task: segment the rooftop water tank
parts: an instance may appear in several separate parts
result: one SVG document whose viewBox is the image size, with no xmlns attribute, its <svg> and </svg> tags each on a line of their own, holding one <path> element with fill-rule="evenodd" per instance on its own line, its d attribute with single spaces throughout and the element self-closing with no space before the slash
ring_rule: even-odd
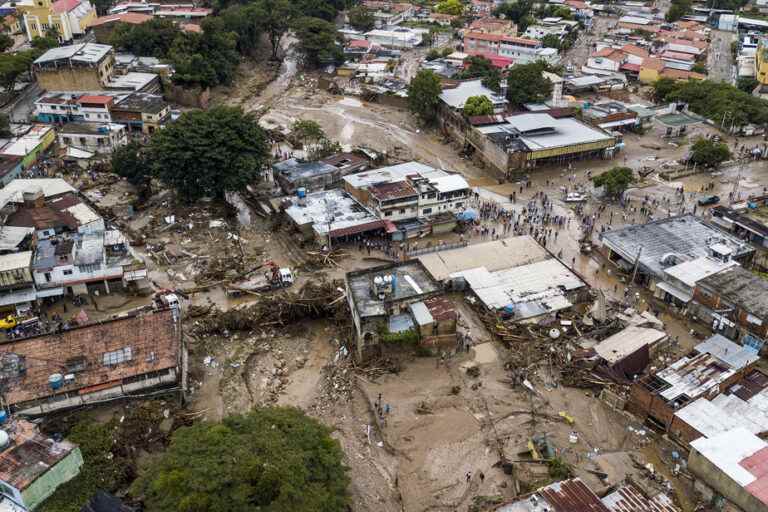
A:
<svg viewBox="0 0 768 512">
<path fill-rule="evenodd" d="M 55 374 L 50 375 L 48 381 L 50 386 L 52 390 L 57 390 L 61 388 L 63 384 L 63 378 L 62 374 L 58 373 L 53 373 Z"/>
<path fill-rule="evenodd" d="M 297 197 L 300 198 L 305 198 L 306 196 L 306 188 L 302 187 L 298 187 L 300 188 L 297 188 Z"/>
<path fill-rule="evenodd" d="M 6 422 L 8 416 L 6 411 L 4 410 L 0 410 L 0 424 L 2 424 Z"/>
<path fill-rule="evenodd" d="M 10 437 L 8 433 L 4 430 L 0 430 L 0 449 L 3 449 L 7 447 L 10 443 Z"/>
</svg>

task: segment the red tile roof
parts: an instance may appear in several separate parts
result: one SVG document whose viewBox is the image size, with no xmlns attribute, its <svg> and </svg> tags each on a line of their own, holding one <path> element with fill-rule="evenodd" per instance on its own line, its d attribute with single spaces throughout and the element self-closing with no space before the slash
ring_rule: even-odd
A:
<svg viewBox="0 0 768 512">
<path fill-rule="evenodd" d="M 703 80 L 707 77 L 702 74 L 690 71 L 681 70 L 670 68 L 664 68 L 660 73 L 662 77 L 666 78 L 670 78 L 676 80 L 685 80 L 690 79 Z"/>
<path fill-rule="evenodd" d="M 690 54 L 679 52 L 669 51 L 665 51 L 660 57 L 665 58 L 677 60 L 694 61 L 695 57 Z"/>
<path fill-rule="evenodd" d="M 85 388 L 105 384 L 118 384 L 125 379 L 177 366 L 179 354 L 179 341 L 171 310 L 163 310 L 138 316 L 116 319 L 50 334 L 8 341 L 0 344 L 0 361 L 13 354 L 22 358 L 25 370 L 10 374 L 5 369 L 5 399 L 10 406 L 63 393 L 88 393 Z M 65 385 L 54 392 L 47 381 L 53 373 L 69 373 L 67 365 L 76 360 L 85 364 L 83 369 L 76 372 L 74 382 Z M 104 365 L 104 354 L 123 349 L 130 346 L 130 361 L 109 365 Z"/>
<path fill-rule="evenodd" d="M 641 68 L 653 69 L 657 71 L 660 71 L 664 69 L 664 63 L 660 59 L 653 57 L 649 57 L 644 59 L 641 65 Z"/>
<path fill-rule="evenodd" d="M 649 52 L 646 49 L 633 45 L 626 44 L 620 50 L 625 53 L 644 58 L 650 56 Z"/>
<path fill-rule="evenodd" d="M 473 39 L 498 42 L 506 42 L 515 44 L 535 46 L 540 46 L 541 42 L 537 40 L 511 36 L 504 34 L 497 34 L 478 32 L 467 32 L 464 36 L 465 39 Z"/>
<path fill-rule="evenodd" d="M 632 72 L 639 73 L 641 66 L 642 65 L 638 64 L 625 63 L 621 65 L 620 69 Z"/>
<path fill-rule="evenodd" d="M 91 27 L 104 25 L 104 24 L 121 22 L 131 24 L 141 24 L 152 19 L 152 15 L 145 14 L 134 12 L 126 12 L 128 13 L 117 14 L 99 17 L 90 24 Z"/>
<path fill-rule="evenodd" d="M 751 473 L 757 479 L 745 487 L 745 489 L 763 503 L 768 505 L 768 447 L 765 447 L 739 462 L 739 465 Z"/>
<path fill-rule="evenodd" d="M 51 9 L 56 13 L 65 13 L 70 11 L 80 5 L 80 0 L 58 0 L 52 4 Z"/>
<path fill-rule="evenodd" d="M 101 95 L 83 95 L 78 98 L 78 103 L 82 104 L 85 103 L 92 104 L 109 105 L 115 99 L 111 96 Z"/>
<path fill-rule="evenodd" d="M 336 238 L 358 234 L 379 229 L 385 229 L 388 227 L 383 220 L 378 220 L 362 224 L 329 231 L 332 238 Z"/>
</svg>

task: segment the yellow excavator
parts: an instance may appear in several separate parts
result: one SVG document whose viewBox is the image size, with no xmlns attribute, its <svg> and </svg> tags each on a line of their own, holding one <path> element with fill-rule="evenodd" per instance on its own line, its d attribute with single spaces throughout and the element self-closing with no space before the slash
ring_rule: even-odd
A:
<svg viewBox="0 0 768 512">
<path fill-rule="evenodd" d="M 18 324 L 18 319 L 13 315 L 9 315 L 4 318 L 0 318 L 0 329 L 5 330 L 9 330 L 15 328 Z"/>
</svg>

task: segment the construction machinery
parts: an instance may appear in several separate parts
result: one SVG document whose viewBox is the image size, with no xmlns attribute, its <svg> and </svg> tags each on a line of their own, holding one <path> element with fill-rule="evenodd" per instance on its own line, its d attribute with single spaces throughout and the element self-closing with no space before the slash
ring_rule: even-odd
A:
<svg viewBox="0 0 768 512">
<path fill-rule="evenodd" d="M 226 290 L 228 295 L 234 297 L 239 296 L 245 293 L 256 293 L 274 290 L 291 286 L 294 282 L 294 275 L 290 268 L 284 267 L 280 267 L 272 261 L 268 261 L 251 272 L 256 272 L 257 270 L 264 269 L 263 273 L 254 275 L 241 281 L 230 283 Z"/>
</svg>

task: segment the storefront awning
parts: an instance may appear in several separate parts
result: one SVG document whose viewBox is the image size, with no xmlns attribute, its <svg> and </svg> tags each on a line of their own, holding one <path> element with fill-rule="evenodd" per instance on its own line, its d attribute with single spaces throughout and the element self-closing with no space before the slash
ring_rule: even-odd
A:
<svg viewBox="0 0 768 512">
<path fill-rule="evenodd" d="M 53 288 L 37 290 L 37 298 L 43 298 L 55 296 L 59 296 L 64 295 L 64 287 L 59 287 L 57 288 Z"/>
<path fill-rule="evenodd" d="M 656 285 L 657 287 L 675 297 L 685 303 L 691 302 L 692 295 L 669 284 L 664 282 L 658 282 Z"/>
</svg>

